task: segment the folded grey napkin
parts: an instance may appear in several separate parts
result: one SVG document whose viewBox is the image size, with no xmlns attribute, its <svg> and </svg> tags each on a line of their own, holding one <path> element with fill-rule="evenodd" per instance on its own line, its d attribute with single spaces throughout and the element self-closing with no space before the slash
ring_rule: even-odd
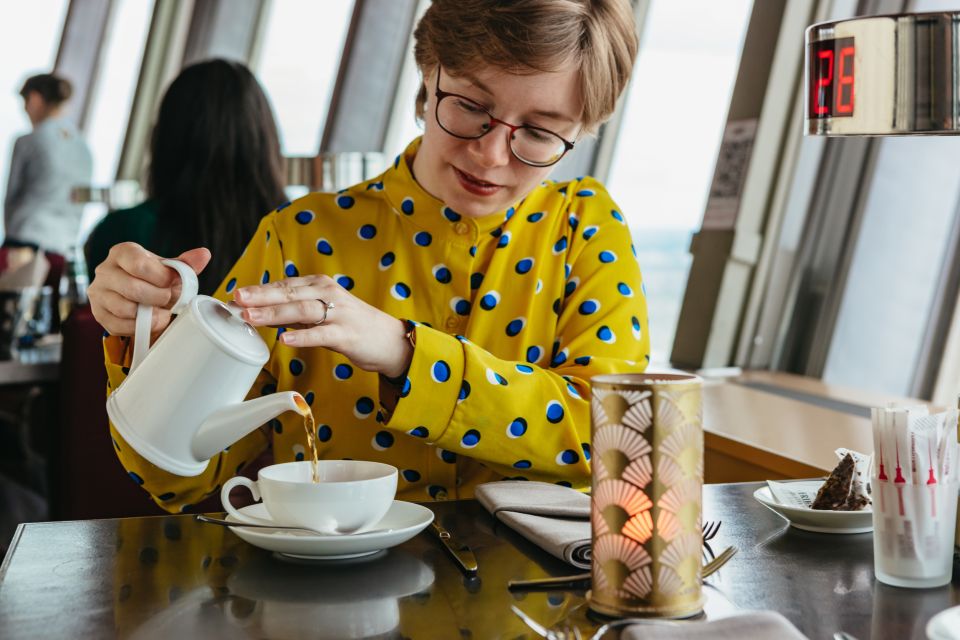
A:
<svg viewBox="0 0 960 640">
<path fill-rule="evenodd" d="M 747 637 L 751 640 L 807 640 L 805 636 L 782 615 L 771 611 L 757 611 L 701 623 L 679 623 L 675 626 L 637 624 L 626 627 L 620 636 L 622 640 L 743 640 Z"/>
<path fill-rule="evenodd" d="M 574 566 L 583 569 L 590 569 L 591 548 L 590 497 L 573 489 L 549 483 L 526 481 L 500 481 L 479 485 L 475 492 L 476 499 L 495 517 L 544 550 Z"/>
</svg>

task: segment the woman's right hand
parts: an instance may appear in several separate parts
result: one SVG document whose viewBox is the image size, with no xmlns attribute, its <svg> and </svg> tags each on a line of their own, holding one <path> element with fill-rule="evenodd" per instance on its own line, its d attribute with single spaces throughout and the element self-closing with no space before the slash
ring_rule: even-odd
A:
<svg viewBox="0 0 960 640">
<path fill-rule="evenodd" d="M 113 336 L 133 336 L 138 303 L 157 307 L 152 319 L 151 334 L 159 334 L 169 325 L 171 315 L 169 311 L 180 295 L 180 279 L 176 271 L 162 264 L 161 258 L 136 243 L 128 242 L 112 246 L 106 260 L 95 268 L 95 280 L 89 285 L 88 292 L 92 311 L 97 321 Z M 204 247 L 183 252 L 177 259 L 190 265 L 198 275 L 205 267 L 211 258 L 210 251 Z"/>
</svg>

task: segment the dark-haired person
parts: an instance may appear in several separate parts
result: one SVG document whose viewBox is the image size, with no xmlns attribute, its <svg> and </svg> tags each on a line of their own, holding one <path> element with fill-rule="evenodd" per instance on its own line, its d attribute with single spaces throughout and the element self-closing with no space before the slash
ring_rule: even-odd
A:
<svg viewBox="0 0 960 640">
<path fill-rule="evenodd" d="M 63 117 L 64 106 L 73 92 L 69 80 L 52 74 L 42 74 L 28 78 L 20 91 L 33 131 L 18 138 L 14 145 L 4 204 L 5 247 L 30 247 L 64 255 L 76 245 L 83 207 L 70 201 L 73 187 L 89 185 L 92 177 L 92 155 L 73 122 Z"/>
<path fill-rule="evenodd" d="M 91 281 L 97 265 L 104 261 L 113 245 L 132 241 L 159 255 L 175 255 L 199 245 L 211 249 L 211 262 L 199 277 L 201 293 L 212 294 L 255 232 L 264 213 L 284 201 L 282 159 L 275 121 L 267 98 L 253 74 L 242 63 L 215 59 L 187 66 L 170 85 L 162 100 L 152 136 L 146 201 L 137 206 L 109 213 L 92 232 L 85 249 Z"/>
</svg>

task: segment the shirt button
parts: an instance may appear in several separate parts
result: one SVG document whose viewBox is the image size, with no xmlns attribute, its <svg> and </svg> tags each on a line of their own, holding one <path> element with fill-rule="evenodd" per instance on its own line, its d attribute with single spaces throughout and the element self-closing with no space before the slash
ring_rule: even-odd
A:
<svg viewBox="0 0 960 640">
<path fill-rule="evenodd" d="M 463 222 L 457 222 L 454 228 L 455 232 L 459 235 L 464 235 L 468 234 L 470 230 L 468 225 Z"/>
<path fill-rule="evenodd" d="M 446 319 L 445 323 L 445 327 L 451 330 L 457 328 L 459 324 L 459 319 L 451 316 Z"/>
</svg>

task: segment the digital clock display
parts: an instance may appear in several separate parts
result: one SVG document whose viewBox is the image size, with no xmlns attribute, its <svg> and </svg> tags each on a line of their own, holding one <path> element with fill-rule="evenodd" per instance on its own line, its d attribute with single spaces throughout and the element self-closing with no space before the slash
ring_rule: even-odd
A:
<svg viewBox="0 0 960 640">
<path fill-rule="evenodd" d="M 808 63 L 809 76 L 807 85 L 809 89 L 808 104 L 808 118 L 815 119 L 853 116 L 855 104 L 854 78 L 855 70 L 855 50 L 854 37 L 818 41 L 808 45 L 809 58 Z"/>
</svg>

